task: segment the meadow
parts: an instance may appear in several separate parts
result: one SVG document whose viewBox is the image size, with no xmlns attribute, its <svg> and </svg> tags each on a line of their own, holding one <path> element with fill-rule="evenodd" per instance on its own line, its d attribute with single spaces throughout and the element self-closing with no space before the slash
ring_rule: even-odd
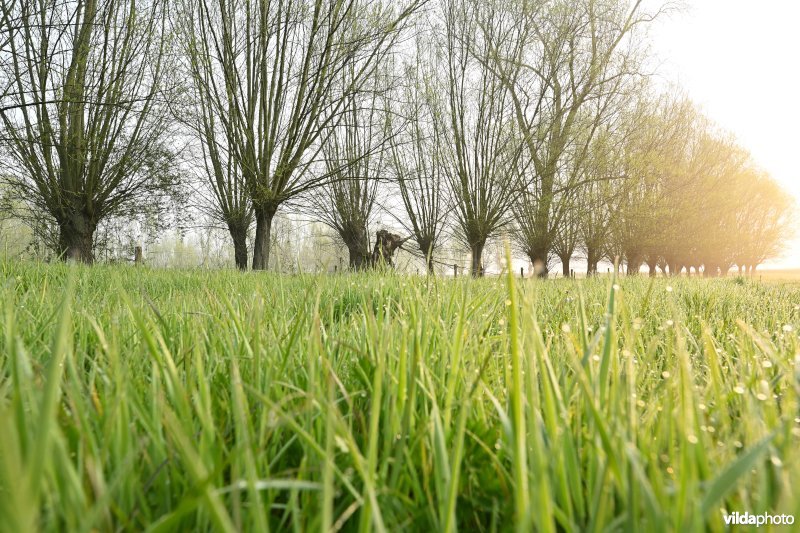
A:
<svg viewBox="0 0 800 533">
<path fill-rule="evenodd" d="M 0 529 L 10 531 L 567 531 L 724 531 L 727 512 L 800 514 L 800 285 L 759 280 L 631 277 L 577 280 L 451 279 L 371 273 L 317 276 L 0 262 Z"/>
</svg>

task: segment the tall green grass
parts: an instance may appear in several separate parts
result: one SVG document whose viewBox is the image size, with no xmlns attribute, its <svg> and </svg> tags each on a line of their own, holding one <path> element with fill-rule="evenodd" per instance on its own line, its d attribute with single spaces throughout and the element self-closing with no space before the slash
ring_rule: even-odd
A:
<svg viewBox="0 0 800 533">
<path fill-rule="evenodd" d="M 724 531 L 724 512 L 800 513 L 800 343 L 800 286 L 719 280 L 626 278 L 618 280 L 433 279 L 384 275 L 297 276 L 0 263 L 0 528 L 9 531 L 273 530 L 428 531 Z"/>
</svg>

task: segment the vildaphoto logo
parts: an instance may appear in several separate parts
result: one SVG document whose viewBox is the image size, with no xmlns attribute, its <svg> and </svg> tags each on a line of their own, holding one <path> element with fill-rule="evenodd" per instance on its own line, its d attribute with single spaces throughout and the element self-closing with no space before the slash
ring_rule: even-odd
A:
<svg viewBox="0 0 800 533">
<path fill-rule="evenodd" d="M 757 527 L 764 525 L 793 525 L 795 521 L 794 516 L 785 514 L 773 515 L 767 513 L 757 514 L 733 512 L 729 514 L 724 514 L 724 521 L 726 525 L 753 525 Z"/>
</svg>

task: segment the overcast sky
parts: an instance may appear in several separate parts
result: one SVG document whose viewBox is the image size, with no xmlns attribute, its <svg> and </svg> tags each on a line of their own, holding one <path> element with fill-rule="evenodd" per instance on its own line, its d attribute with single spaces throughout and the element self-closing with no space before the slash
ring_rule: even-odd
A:
<svg viewBox="0 0 800 533">
<path fill-rule="evenodd" d="M 800 71 L 800 0 L 686 0 L 686 10 L 662 19 L 651 32 L 654 51 L 661 61 L 660 75 L 679 84 L 712 119 L 735 134 L 743 146 L 751 151 L 757 163 L 792 192 L 800 205 Z M 771 265 L 779 267 L 800 267 L 800 235 L 792 241 L 784 257 Z M 800 209 L 796 217 L 800 224 Z"/>
</svg>

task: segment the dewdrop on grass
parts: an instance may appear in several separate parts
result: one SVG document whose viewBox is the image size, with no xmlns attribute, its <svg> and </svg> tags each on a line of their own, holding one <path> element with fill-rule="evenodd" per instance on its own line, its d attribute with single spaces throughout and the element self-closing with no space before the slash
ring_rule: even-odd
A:
<svg viewBox="0 0 800 533">
<path fill-rule="evenodd" d="M 339 450 L 339 451 L 343 453 L 347 453 L 349 449 L 348 448 L 346 441 L 341 437 L 339 435 L 335 435 L 334 437 L 334 441 L 336 446 Z"/>
</svg>

